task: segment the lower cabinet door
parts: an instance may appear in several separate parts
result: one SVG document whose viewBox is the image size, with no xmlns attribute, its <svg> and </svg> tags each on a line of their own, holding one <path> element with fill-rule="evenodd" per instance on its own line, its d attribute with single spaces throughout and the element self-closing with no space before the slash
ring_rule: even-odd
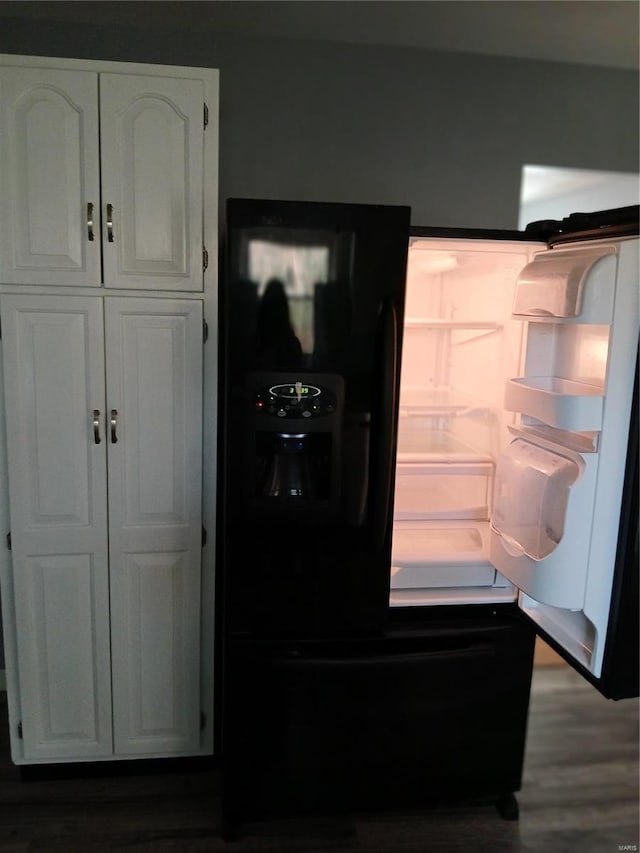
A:
<svg viewBox="0 0 640 853">
<path fill-rule="evenodd" d="M 21 737 L 20 758 L 26 762 L 73 761 L 137 755 L 162 756 L 195 753 L 200 745 L 200 671 L 202 416 L 202 304 L 194 300 L 27 296 L 0 298 L 12 544 L 12 576 L 14 595 Z"/>
<path fill-rule="evenodd" d="M 111 632 L 113 671 L 114 746 L 116 754 L 161 755 L 192 752 L 198 749 L 200 733 L 200 633 L 202 429 L 202 304 L 193 300 L 114 298 L 105 299 L 107 382 Z"/>
<path fill-rule="evenodd" d="M 90 759 L 112 755 L 111 686 L 107 542 L 106 447 L 102 427 L 104 411 L 104 342 L 101 300 L 93 298 L 31 296 L 3 296 L 0 302 L 3 325 L 2 345 L 5 392 L 12 548 L 12 563 L 23 759 L 29 761 Z"/>
</svg>

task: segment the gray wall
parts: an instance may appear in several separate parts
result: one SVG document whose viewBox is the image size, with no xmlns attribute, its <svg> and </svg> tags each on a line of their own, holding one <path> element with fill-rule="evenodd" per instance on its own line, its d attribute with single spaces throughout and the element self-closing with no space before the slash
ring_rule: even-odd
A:
<svg viewBox="0 0 640 853">
<path fill-rule="evenodd" d="M 638 74 L 628 71 L 406 49 L 284 40 L 245 39 L 239 36 L 126 29 L 52 23 L 48 25 L 0 18 L 0 52 L 151 62 L 218 67 L 221 72 L 221 104 L 220 197 L 245 196 L 410 204 L 414 224 L 454 226 L 517 227 L 521 167 L 525 163 L 638 172 Z M 161 14 L 162 3 L 147 5 Z"/>
<path fill-rule="evenodd" d="M 628 71 L 395 48 L 281 40 L 244 39 L 238 36 L 152 30 L 152 14 L 161 14 L 162 4 L 150 4 L 148 28 L 130 29 L 24 21 L 0 17 L 0 52 L 24 54 L 216 67 L 221 70 L 220 149 L 220 211 L 227 197 L 236 196 L 410 204 L 414 225 L 517 228 L 521 169 L 526 163 L 630 172 L 638 172 L 638 74 Z"/>
</svg>

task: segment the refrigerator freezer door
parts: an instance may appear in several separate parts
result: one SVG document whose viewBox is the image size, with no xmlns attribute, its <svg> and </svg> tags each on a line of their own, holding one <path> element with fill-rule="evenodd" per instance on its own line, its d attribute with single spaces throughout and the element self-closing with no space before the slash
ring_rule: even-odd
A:
<svg viewBox="0 0 640 853">
<path fill-rule="evenodd" d="M 220 448 L 224 612 L 229 633 L 297 637 L 380 630 L 387 620 L 391 537 L 392 470 L 395 459 L 399 356 L 410 211 L 406 207 L 264 200 L 229 199 L 227 205 L 226 266 L 223 307 L 223 397 Z"/>
</svg>

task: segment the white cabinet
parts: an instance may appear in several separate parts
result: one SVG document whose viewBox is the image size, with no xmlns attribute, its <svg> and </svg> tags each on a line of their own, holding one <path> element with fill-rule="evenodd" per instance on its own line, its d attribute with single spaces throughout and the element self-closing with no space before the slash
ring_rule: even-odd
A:
<svg viewBox="0 0 640 853">
<path fill-rule="evenodd" d="M 91 216 L 100 223 L 98 77 L 95 73 L 44 68 L 0 68 L 0 125 L 3 131 L 0 146 L 0 282 L 20 284 L 100 285 L 100 239 L 89 240 L 87 218 Z"/>
<path fill-rule="evenodd" d="M 92 439 L 93 409 L 104 411 L 104 365 L 102 312 L 100 299 L 4 297 L 0 301 L 3 323 L 3 350 L 11 509 L 11 531 L 24 753 L 28 759 L 54 758 L 72 755 L 84 758 L 106 755 L 112 752 L 108 579 L 106 443 L 95 444 Z"/>
<path fill-rule="evenodd" d="M 0 72 L 0 542 L 11 530 L 11 548 L 0 547 L 0 598 L 12 759 L 19 764 L 210 754 L 213 749 L 217 353 L 218 73 L 215 69 L 1 55 Z M 210 341 L 203 348 L 203 315 L 211 325 Z"/>
<path fill-rule="evenodd" d="M 1 297 L 15 624 L 24 759 L 78 760 L 110 756 L 182 754 L 198 750 L 200 729 L 201 497 L 202 467 L 202 301 L 152 298 L 6 295 Z"/>
<path fill-rule="evenodd" d="M 104 278 L 106 286 L 183 290 L 202 290 L 203 270 L 202 218 L 203 214 L 203 147 L 204 95 L 202 81 L 116 74 L 100 74 Z"/>
<path fill-rule="evenodd" d="M 201 500 L 202 462 L 202 305 L 196 301 L 106 298 L 106 324 L 110 561 L 114 726 L 115 749 L 120 753 L 194 752 L 200 740 L 200 558 L 202 543 Z"/>
<path fill-rule="evenodd" d="M 10 284 L 72 285 L 161 290 L 195 291 L 203 289 L 204 120 L 205 100 L 203 79 L 16 66 L 0 68 L 0 120 L 3 130 L 0 173 L 0 282 Z"/>
</svg>

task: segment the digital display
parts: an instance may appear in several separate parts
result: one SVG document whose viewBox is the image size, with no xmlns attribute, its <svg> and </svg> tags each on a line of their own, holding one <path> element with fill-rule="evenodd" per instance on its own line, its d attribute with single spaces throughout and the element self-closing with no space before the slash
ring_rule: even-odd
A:
<svg viewBox="0 0 640 853">
<path fill-rule="evenodd" d="M 277 385 L 269 388 L 269 393 L 273 396 L 282 398 L 297 399 L 312 397 L 318 397 L 322 393 L 320 388 L 316 386 L 304 384 L 300 382 L 296 382 L 292 384 Z"/>
</svg>

